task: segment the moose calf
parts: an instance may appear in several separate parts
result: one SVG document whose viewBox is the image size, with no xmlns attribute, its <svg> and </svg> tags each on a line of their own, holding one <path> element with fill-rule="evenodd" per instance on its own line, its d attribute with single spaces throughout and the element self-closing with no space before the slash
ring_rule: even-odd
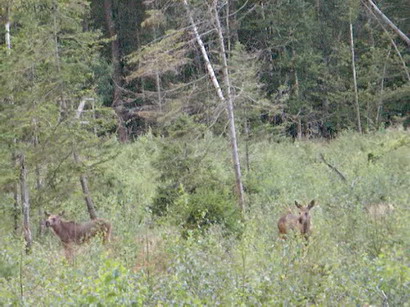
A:
<svg viewBox="0 0 410 307">
<path fill-rule="evenodd" d="M 280 237 L 284 238 L 287 233 L 291 230 L 299 232 L 306 238 L 307 238 L 311 231 L 311 221 L 310 210 L 315 204 L 315 200 L 312 200 L 309 205 L 305 207 L 301 205 L 295 200 L 295 204 L 299 209 L 299 213 L 300 214 L 296 215 L 289 213 L 281 217 L 278 222 L 278 226 Z"/>
<path fill-rule="evenodd" d="M 72 253 L 73 243 L 78 245 L 89 241 L 93 236 L 102 235 L 104 244 L 110 240 L 111 232 L 111 224 L 103 219 L 95 219 L 85 223 L 80 224 L 72 221 L 66 221 L 61 218 L 64 213 L 64 210 L 62 213 L 55 215 L 51 214 L 46 211 L 45 213 L 47 217 L 45 223 L 46 227 L 50 227 L 53 231 L 57 237 L 59 237 L 63 244 L 65 252 L 66 257 L 69 261 L 72 257 Z"/>
</svg>

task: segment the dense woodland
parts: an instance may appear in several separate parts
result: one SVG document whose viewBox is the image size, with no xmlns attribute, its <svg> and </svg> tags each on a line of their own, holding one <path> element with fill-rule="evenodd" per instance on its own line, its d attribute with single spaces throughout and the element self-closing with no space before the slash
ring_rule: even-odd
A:
<svg viewBox="0 0 410 307">
<path fill-rule="evenodd" d="M 140 306 L 198 305 L 247 306 L 407 306 L 410 302 L 410 180 L 410 3 L 406 0 L 90 0 L 0 0 L 0 305 L 27 306 L 57 305 Z M 62 219 L 112 226 L 111 240 L 103 245 L 98 238 L 69 250 L 51 230 L 50 217 L 63 211 Z M 297 213 L 296 201 L 305 205 L 311 203 L 311 226 L 290 232 L 284 240 L 278 233 L 278 219 L 290 212 Z"/>
</svg>

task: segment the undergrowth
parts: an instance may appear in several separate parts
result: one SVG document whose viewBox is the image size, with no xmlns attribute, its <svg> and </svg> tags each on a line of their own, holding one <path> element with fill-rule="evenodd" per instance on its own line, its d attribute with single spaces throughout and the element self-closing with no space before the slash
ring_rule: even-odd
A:
<svg viewBox="0 0 410 307">
<path fill-rule="evenodd" d="M 158 168 L 158 159 L 167 155 L 161 140 L 148 135 L 133 144 L 124 146 L 115 159 L 101 166 L 100 174 L 91 183 L 100 215 L 113 223 L 113 241 L 104 247 L 97 240 L 79 248 L 72 264 L 65 261 L 61 245 L 51 232 L 36 238 L 32 252 L 26 256 L 22 238 L 12 233 L 10 206 L 4 206 L 0 214 L 5 223 L 0 226 L 0 305 L 82 305 L 104 306 L 181 305 L 211 305 L 234 306 L 238 305 L 293 306 L 315 305 L 322 306 L 345 305 L 408 306 L 410 302 L 410 234 L 409 219 L 410 137 L 406 131 L 385 131 L 370 135 L 359 135 L 349 132 L 330 142 L 316 141 L 270 143 L 266 142 L 249 144 L 249 169 L 244 173 L 247 207 L 243 220 L 235 212 L 235 201 L 229 191 L 232 182 L 228 146 L 223 139 L 208 136 L 190 144 L 188 161 L 194 163 L 176 188 L 179 192 L 177 200 L 170 202 L 169 212 L 159 217 L 152 214 L 152 205 L 162 184 L 178 178 L 178 162 L 168 171 L 164 160 Z M 277 221 L 282 214 L 294 209 L 294 200 L 306 203 L 314 198 L 317 204 L 312 211 L 313 232 L 308 241 L 296 236 L 283 240 L 278 239 Z M 65 208 L 70 219 L 85 220 L 87 216 L 83 204 L 76 195 L 54 209 Z M 391 204 L 395 209 L 382 216 L 370 216 L 365 208 L 379 203 Z M 221 219 L 209 219 L 211 213 Z M 214 191 L 228 191 L 221 196 Z M 174 176 L 160 179 L 165 173 Z M 202 218 L 207 218 L 209 223 L 203 224 Z M 198 154 L 207 151 L 203 158 Z"/>
</svg>

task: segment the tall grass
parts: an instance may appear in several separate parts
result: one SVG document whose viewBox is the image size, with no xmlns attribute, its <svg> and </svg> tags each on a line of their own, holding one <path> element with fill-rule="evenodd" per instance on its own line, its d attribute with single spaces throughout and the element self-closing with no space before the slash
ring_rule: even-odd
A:
<svg viewBox="0 0 410 307">
<path fill-rule="evenodd" d="M 100 305 L 104 306 L 179 305 L 246 305 L 285 306 L 316 305 L 322 306 L 371 304 L 376 305 L 405 306 L 410 304 L 410 227 L 408 227 L 410 191 L 410 135 L 402 131 L 385 131 L 372 135 L 359 135 L 349 132 L 330 142 L 312 142 L 254 143 L 249 147 L 250 171 L 245 173 L 245 186 L 247 193 L 247 207 L 245 219 L 236 221 L 241 226 L 238 234 L 227 233 L 222 225 L 214 224 L 201 233 L 191 229 L 182 234 L 181 226 L 164 218 L 159 222 L 151 218 L 149 208 L 159 185 L 159 171 L 151 165 L 161 155 L 159 143 L 164 141 L 146 135 L 134 144 L 124 146 L 117 157 L 102 167 L 100 175 L 92 183 L 100 214 L 114 224 L 114 241 L 105 248 L 98 241 L 82 247 L 77 251 L 74 263 L 67 263 L 57 239 L 50 234 L 35 243 L 32 254 L 25 256 L 23 242 L 11 234 L 11 229 L 2 229 L 0 235 L 0 305 Z M 196 165 L 198 182 L 219 177 L 224 185 L 232 172 L 224 140 L 216 138 L 196 142 L 193 154 L 206 150 L 206 163 Z M 308 242 L 296 236 L 283 241 L 278 238 L 277 221 L 281 214 L 294 209 L 294 201 L 307 202 L 314 198 L 318 204 L 312 210 L 313 233 Z M 365 210 L 366 206 L 383 202 L 393 204 L 395 209 L 391 214 L 377 218 L 371 217 Z M 80 205 L 68 200 L 70 217 L 81 219 L 87 217 Z M 344 175 L 345 181 L 322 161 L 320 154 Z M 4 210 L 3 219 L 10 213 Z M 200 195 L 205 198 L 207 194 L 202 191 Z"/>
</svg>

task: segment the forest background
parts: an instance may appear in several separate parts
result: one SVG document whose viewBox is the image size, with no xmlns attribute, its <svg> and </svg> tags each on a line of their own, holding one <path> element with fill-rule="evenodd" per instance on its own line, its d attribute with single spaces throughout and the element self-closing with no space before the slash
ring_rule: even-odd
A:
<svg viewBox="0 0 410 307">
<path fill-rule="evenodd" d="M 407 129 L 410 124 L 410 77 L 408 65 L 410 56 L 410 5 L 407 0 L 374 1 L 366 0 L 179 1 L 175 0 L 1 0 L 0 57 L 0 194 L 0 304 L 24 305 L 97 304 L 108 305 L 261 305 L 334 305 L 407 305 L 410 299 L 409 239 L 410 139 Z M 78 250 L 73 264 L 64 259 L 60 242 L 44 225 L 44 210 L 56 213 L 65 210 L 66 218 L 81 221 L 101 216 L 113 223 L 113 241 L 105 248 L 96 241 Z M 312 211 L 314 230 L 308 244 L 298 237 L 284 241 L 278 240 L 276 221 L 297 200 L 306 203 L 313 199 L 318 203 Z M 367 212 L 373 204 L 394 208 L 374 217 Z"/>
</svg>

